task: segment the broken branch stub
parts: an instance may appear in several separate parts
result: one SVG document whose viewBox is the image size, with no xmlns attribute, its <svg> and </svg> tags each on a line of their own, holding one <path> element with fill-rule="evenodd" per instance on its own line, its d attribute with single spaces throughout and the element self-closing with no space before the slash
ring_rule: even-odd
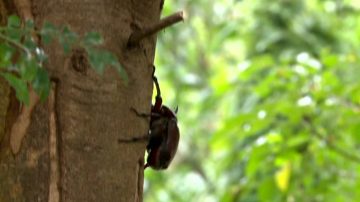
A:
<svg viewBox="0 0 360 202">
<path fill-rule="evenodd" d="M 137 44 L 143 39 L 147 37 L 151 36 L 156 33 L 167 27 L 171 26 L 179 22 L 184 20 L 183 12 L 181 11 L 180 11 L 162 19 L 157 23 L 153 25 L 140 30 L 134 31 L 131 35 L 128 41 L 128 46 L 133 46 Z"/>
</svg>

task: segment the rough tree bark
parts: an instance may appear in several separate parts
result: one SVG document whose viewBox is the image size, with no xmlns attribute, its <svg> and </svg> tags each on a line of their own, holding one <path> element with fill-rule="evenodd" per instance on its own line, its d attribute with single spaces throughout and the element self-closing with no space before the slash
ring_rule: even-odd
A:
<svg viewBox="0 0 360 202">
<path fill-rule="evenodd" d="M 53 89 L 46 103 L 38 103 L 33 110 L 30 119 L 30 124 L 21 143 L 19 152 L 14 154 L 10 147 L 12 125 L 17 119 L 19 108 L 10 89 L 4 81 L 0 80 L 0 198 L 0 202 L 37 201 L 65 202 L 70 201 L 80 202 L 142 201 L 143 171 L 145 143 L 127 144 L 118 144 L 116 139 L 146 134 L 149 124 L 130 111 L 131 106 L 143 112 L 150 111 L 152 88 L 152 81 L 151 77 L 156 39 L 155 35 L 145 38 L 138 44 L 131 47 L 126 46 L 131 33 L 159 21 L 163 0 L 16 0 L 0 0 L 0 19 L 3 24 L 8 14 L 17 13 L 23 18 L 32 18 L 38 28 L 46 21 L 59 25 L 65 24 L 80 35 L 93 30 L 102 34 L 105 40 L 104 47 L 117 55 L 129 78 L 129 82 L 126 86 L 115 69 L 108 68 L 101 76 L 89 68 L 85 53 L 81 48 L 74 48 L 70 55 L 65 55 L 57 42 L 43 48 L 50 57 L 46 66 L 53 80 Z"/>
</svg>

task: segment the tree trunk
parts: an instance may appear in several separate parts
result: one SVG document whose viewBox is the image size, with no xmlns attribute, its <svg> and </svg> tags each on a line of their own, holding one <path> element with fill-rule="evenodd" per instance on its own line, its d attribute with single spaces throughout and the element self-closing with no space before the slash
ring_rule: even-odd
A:
<svg viewBox="0 0 360 202">
<path fill-rule="evenodd" d="M 130 110 L 131 106 L 142 112 L 150 112 L 152 89 L 152 80 L 151 76 L 156 40 L 156 36 L 145 38 L 136 46 L 128 47 L 127 42 L 131 34 L 135 31 L 159 21 L 161 9 L 161 0 L 50 0 L 28 0 L 30 6 L 16 7 L 20 16 L 25 12 L 21 9 L 29 9 L 37 27 L 41 27 L 46 20 L 56 25 L 67 25 L 74 31 L 80 35 L 90 31 L 99 32 L 105 39 L 104 48 L 115 53 L 128 75 L 129 81 L 126 86 L 115 69 L 109 68 L 100 76 L 88 64 L 85 52 L 80 48 L 75 48 L 66 56 L 57 42 L 43 48 L 49 57 L 46 67 L 54 80 L 52 91 L 46 103 L 37 103 L 31 115 L 31 121 L 18 153 L 14 155 L 11 151 L 9 129 L 18 109 L 12 100 L 12 94 L 4 81 L 0 83 L 1 104 L 0 113 L 0 139 L 1 143 L 0 158 L 0 202 L 35 201 L 63 202 L 68 201 L 83 202 L 142 201 L 143 174 L 144 154 L 146 143 L 118 144 L 117 139 L 147 134 L 149 122 L 137 116 Z M 6 11 L 1 10 L 1 17 L 12 13 L 8 10 L 15 9 L 10 0 L 0 0 Z M 26 2 L 23 0 L 18 0 L 14 2 Z"/>
</svg>

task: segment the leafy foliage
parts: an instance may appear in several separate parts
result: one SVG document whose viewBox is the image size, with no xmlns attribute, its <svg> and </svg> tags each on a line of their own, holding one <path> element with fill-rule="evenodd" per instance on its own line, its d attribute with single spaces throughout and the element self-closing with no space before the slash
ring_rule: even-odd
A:
<svg viewBox="0 0 360 202">
<path fill-rule="evenodd" d="M 40 36 L 43 44 L 48 44 L 57 39 L 62 46 L 63 50 L 66 54 L 70 53 L 71 49 L 76 46 L 84 47 L 89 56 L 89 61 L 91 65 L 98 73 L 102 73 L 106 66 L 111 66 L 115 67 L 126 82 L 127 78 L 126 73 L 118 61 L 116 56 L 110 52 L 97 48 L 104 42 L 99 33 L 91 32 L 87 33 L 84 37 L 80 37 L 75 33 L 71 31 L 68 27 L 57 27 L 49 23 L 45 23 L 43 27 L 38 31 L 34 31 L 34 24 L 31 20 L 26 22 L 22 25 L 21 20 L 16 16 L 9 16 L 7 26 L 0 28 L 0 75 L 4 77 L 15 90 L 17 98 L 22 102 L 29 105 L 29 94 L 28 87 L 31 86 L 39 96 L 42 101 L 46 99 L 49 93 L 50 87 L 50 82 L 48 74 L 43 65 L 47 60 L 47 55 L 38 45 L 34 40 L 34 35 Z"/>
<path fill-rule="evenodd" d="M 167 105 L 179 106 L 178 116 L 181 134 L 181 140 L 178 153 L 168 171 L 159 173 L 146 170 L 145 193 L 145 201 L 242 201 L 246 202 L 269 201 L 324 201 L 328 202 L 347 201 L 360 201 L 360 157 L 359 153 L 360 141 L 360 85 L 359 81 L 360 17 L 359 13 L 360 9 L 355 1 L 316 0 L 286 1 L 191 0 L 193 1 L 165 2 L 164 12 L 165 16 L 179 8 L 186 8 L 188 17 L 184 25 L 176 26 L 160 34 L 156 60 L 157 74 L 161 84 L 164 101 Z"/>
</svg>

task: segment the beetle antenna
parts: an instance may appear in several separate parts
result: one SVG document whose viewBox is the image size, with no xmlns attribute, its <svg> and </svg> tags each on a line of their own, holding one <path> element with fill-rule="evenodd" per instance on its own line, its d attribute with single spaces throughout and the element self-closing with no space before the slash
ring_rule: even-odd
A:
<svg viewBox="0 0 360 202">
<path fill-rule="evenodd" d="M 174 111 L 176 115 L 178 111 L 178 106 L 177 105 Z"/>
</svg>

